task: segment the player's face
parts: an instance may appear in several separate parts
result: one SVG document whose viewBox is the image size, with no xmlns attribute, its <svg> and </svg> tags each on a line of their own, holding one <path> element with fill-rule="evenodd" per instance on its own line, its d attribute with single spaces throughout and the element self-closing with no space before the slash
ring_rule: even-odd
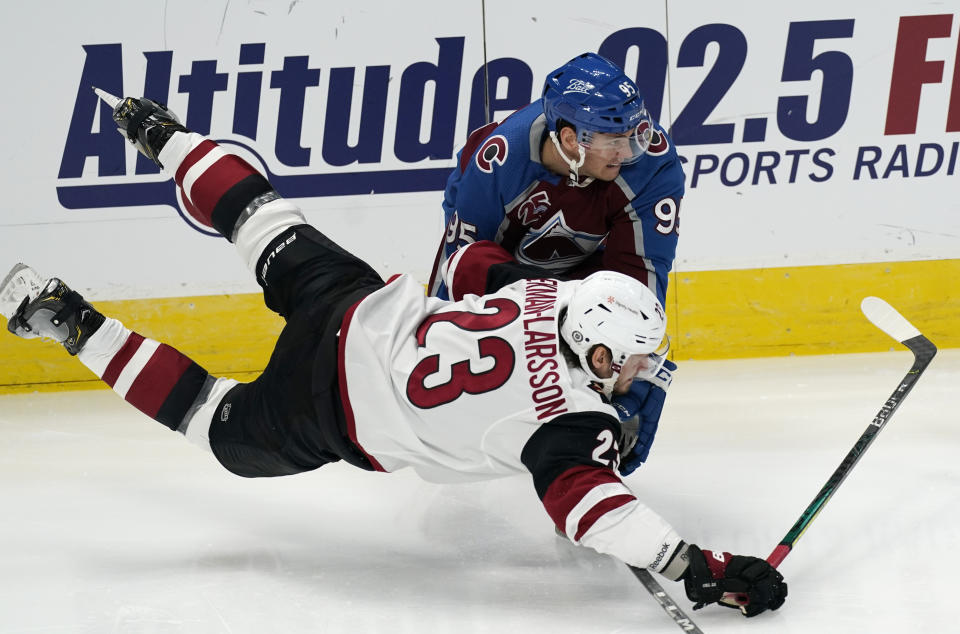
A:
<svg viewBox="0 0 960 634">
<path fill-rule="evenodd" d="M 631 355 L 621 368 L 613 387 L 613 394 L 625 394 L 629 389 L 630 383 L 638 376 L 647 374 L 654 362 L 649 354 Z M 593 371 L 599 378 L 610 379 L 614 373 L 610 352 L 606 347 L 601 345 L 591 358 Z"/>
<path fill-rule="evenodd" d="M 622 366 L 613 389 L 613 394 L 625 394 L 629 389 L 630 383 L 635 379 L 649 379 L 658 373 L 661 368 L 670 345 L 670 338 L 665 336 L 660 346 L 656 351 L 646 354 L 631 355 Z"/>
<path fill-rule="evenodd" d="M 630 383 L 635 379 L 650 379 L 660 371 L 670 347 L 670 338 L 665 335 L 658 348 L 650 353 L 630 355 L 620 368 L 613 389 L 613 394 L 625 394 L 629 389 Z M 591 369 L 598 378 L 607 379 L 613 377 L 615 370 L 610 349 L 602 344 L 597 344 L 593 349 L 589 358 Z"/>
<path fill-rule="evenodd" d="M 630 141 L 632 131 L 619 134 L 594 133 L 590 147 L 586 148 L 584 162 L 579 173 L 605 181 L 611 181 L 617 178 L 623 162 L 634 157 L 635 153 Z"/>
<path fill-rule="evenodd" d="M 625 394 L 629 389 L 630 383 L 637 377 L 643 375 L 649 375 L 656 362 L 652 355 L 647 354 L 630 356 L 624 364 L 621 370 L 613 389 L 613 394 Z"/>
</svg>

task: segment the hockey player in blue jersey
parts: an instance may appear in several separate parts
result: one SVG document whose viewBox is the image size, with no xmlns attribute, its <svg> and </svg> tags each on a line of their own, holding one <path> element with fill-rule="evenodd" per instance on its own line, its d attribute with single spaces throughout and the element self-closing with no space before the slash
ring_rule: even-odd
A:
<svg viewBox="0 0 960 634">
<path fill-rule="evenodd" d="M 684 191 L 684 176 L 678 156 L 665 131 L 651 118 L 633 81 L 617 66 L 594 53 L 582 54 L 548 75 L 541 99 L 515 112 L 502 122 L 489 124 L 471 133 L 447 182 L 443 203 L 446 230 L 436 258 L 429 290 L 431 295 L 448 298 L 439 272 L 444 262 L 460 247 L 483 239 L 501 244 L 519 263 L 534 265 L 568 278 L 581 278 L 603 268 L 633 276 L 653 290 L 664 305 L 668 278 L 677 245 L 679 207 Z"/>
<path fill-rule="evenodd" d="M 595 53 L 584 53 L 548 75 L 541 99 L 517 111 L 500 123 L 491 123 L 471 133 L 446 186 L 443 203 L 446 230 L 436 258 L 429 290 L 432 296 L 449 297 L 440 271 L 460 247 L 485 240 L 498 243 L 516 262 L 569 278 L 582 278 L 598 270 L 614 270 L 634 277 L 654 291 L 663 305 L 677 242 L 680 203 L 684 190 L 684 176 L 676 150 L 663 129 L 650 117 L 636 86 L 619 67 Z M 668 361 L 658 381 L 635 381 L 629 392 L 614 403 L 624 423 L 632 421 L 645 441 L 635 453 L 623 459 L 622 472 L 628 475 L 645 461 L 657 427 L 674 366 Z"/>
</svg>

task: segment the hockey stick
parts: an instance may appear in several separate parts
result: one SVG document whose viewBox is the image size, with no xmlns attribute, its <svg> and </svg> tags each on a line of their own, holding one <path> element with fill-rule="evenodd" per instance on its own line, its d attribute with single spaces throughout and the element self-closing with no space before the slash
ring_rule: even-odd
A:
<svg viewBox="0 0 960 634">
<path fill-rule="evenodd" d="M 860 304 L 860 311 L 878 328 L 907 347 L 913 354 L 913 364 L 877 414 L 817 495 L 769 556 L 766 560 L 775 568 L 781 564 L 810 525 L 860 460 L 871 444 L 912 389 L 937 353 L 937 347 L 889 304 L 878 297 L 866 297 Z M 723 599 L 729 603 L 734 602 L 744 606 L 748 600 L 745 595 L 726 594 Z"/>
<path fill-rule="evenodd" d="M 937 352 L 936 346 L 884 300 L 874 297 L 866 297 L 861 304 L 861 310 L 872 323 L 891 337 L 906 346 L 915 355 L 913 364 L 896 389 L 808 507 L 766 560 L 777 568 L 849 474 L 878 434 L 910 392 Z M 631 570 L 684 631 L 701 632 L 672 601 L 647 570 L 630 566 Z M 746 596 L 729 594 L 724 599 L 744 605 L 748 600 Z"/>
<path fill-rule="evenodd" d="M 884 300 L 874 297 L 866 297 L 861 304 L 861 310 L 872 323 L 891 337 L 906 346 L 914 355 L 913 365 L 849 452 L 796 522 L 766 559 L 774 567 L 778 567 L 790 552 L 795 544 L 822 510 L 912 389 L 937 352 L 936 346 Z M 749 599 L 744 595 L 727 594 L 724 598 L 727 602 L 735 602 L 743 607 Z"/>
<path fill-rule="evenodd" d="M 665 611 L 683 631 L 698 634 L 703 634 L 703 632 L 683 611 L 670 597 L 647 569 L 632 566 L 628 566 L 629 568 Z"/>
<path fill-rule="evenodd" d="M 766 560 L 775 568 L 781 563 L 833 495 L 912 389 L 937 352 L 936 346 L 884 300 L 874 297 L 866 297 L 861 304 L 861 310 L 872 323 L 891 337 L 906 346 L 915 355 L 913 364 L 896 389 L 808 507 Z"/>
</svg>

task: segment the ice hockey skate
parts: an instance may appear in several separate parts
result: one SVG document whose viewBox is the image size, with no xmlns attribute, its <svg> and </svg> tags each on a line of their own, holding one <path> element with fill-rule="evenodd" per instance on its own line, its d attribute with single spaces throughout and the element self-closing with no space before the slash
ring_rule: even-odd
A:
<svg viewBox="0 0 960 634">
<path fill-rule="evenodd" d="M 78 294 L 56 277 L 45 281 L 35 270 L 19 262 L 13 267 L 0 284 L 0 312 L 8 320 L 7 327 L 9 332 L 26 339 L 39 337 L 61 343 L 71 355 L 76 355 L 88 339 L 104 323 L 104 317 Z"/>
</svg>

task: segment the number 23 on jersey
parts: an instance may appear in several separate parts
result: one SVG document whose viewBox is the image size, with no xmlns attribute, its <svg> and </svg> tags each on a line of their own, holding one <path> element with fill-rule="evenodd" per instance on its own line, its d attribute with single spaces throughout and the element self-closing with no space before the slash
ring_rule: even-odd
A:
<svg viewBox="0 0 960 634">
<path fill-rule="evenodd" d="M 441 354 L 433 354 L 420 360 L 413 369 L 407 381 L 407 397 L 414 406 L 424 409 L 432 408 L 454 401 L 464 393 L 480 394 L 497 389 L 507 382 L 512 374 L 515 364 L 515 353 L 511 343 L 500 337 L 489 335 L 476 338 L 480 358 L 493 360 L 493 367 L 481 372 L 472 372 L 468 358 L 452 362 L 441 375 L 449 374 L 449 380 L 443 383 L 428 385 L 430 377 L 441 373 Z M 503 298 L 489 298 L 484 303 L 484 309 L 495 309 L 494 313 L 477 313 L 466 311 L 446 311 L 431 315 L 419 325 L 416 334 L 419 347 L 426 347 L 431 335 L 439 337 L 467 336 L 471 333 L 483 334 L 498 330 L 514 321 L 520 314 L 520 307 L 513 301 Z"/>
</svg>

